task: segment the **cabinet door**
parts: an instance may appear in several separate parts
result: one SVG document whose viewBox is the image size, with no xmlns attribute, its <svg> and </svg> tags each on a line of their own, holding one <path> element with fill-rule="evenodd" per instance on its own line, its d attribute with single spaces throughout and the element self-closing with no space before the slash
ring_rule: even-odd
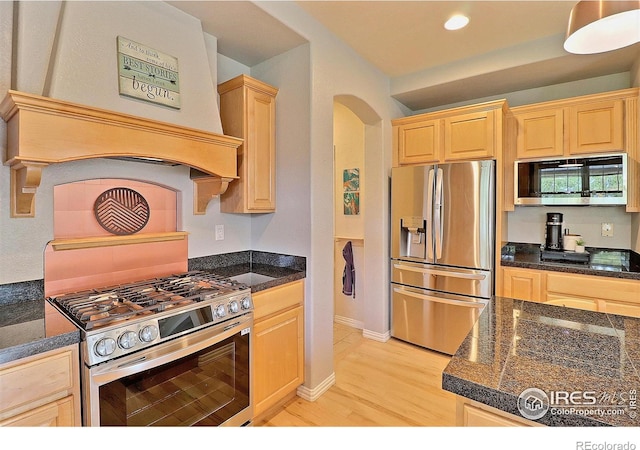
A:
<svg viewBox="0 0 640 450">
<path fill-rule="evenodd" d="M 74 416 L 74 398 L 70 396 L 42 406 L 18 415 L 9 419 L 0 422 L 0 426 L 15 426 L 38 427 L 45 426 L 50 427 L 54 426 L 59 427 L 65 427 L 77 425 Z"/>
<path fill-rule="evenodd" d="M 611 100 L 573 106 L 569 108 L 569 154 L 594 153 L 613 151 L 624 151 L 623 135 L 624 131 L 623 116 L 623 100 Z"/>
<path fill-rule="evenodd" d="M 444 156 L 445 160 L 469 160 L 487 158 L 494 156 L 495 150 L 495 128 L 494 111 L 484 111 L 466 114 L 449 117 L 444 119 Z"/>
<path fill-rule="evenodd" d="M 275 210 L 275 99 L 270 95 L 249 89 L 247 93 L 247 104 L 248 114 L 247 131 L 245 151 L 247 151 L 247 198 L 247 206 L 249 210 L 258 210 L 271 211 Z"/>
<path fill-rule="evenodd" d="M 541 301 L 543 296 L 542 294 L 543 288 L 543 273 L 538 271 L 513 268 L 503 268 L 503 294 L 505 297 L 533 301 Z"/>
<path fill-rule="evenodd" d="M 304 382 L 303 313 L 303 307 L 297 307 L 278 315 L 256 322 L 254 328 L 254 362 L 253 393 L 254 415 L 257 416 L 276 404 Z"/>
<path fill-rule="evenodd" d="M 465 404 L 463 407 L 463 426 L 470 427 L 515 427 L 526 426 L 524 423 L 514 420 L 505 413 L 501 415 L 495 414 L 491 412 Z"/>
<path fill-rule="evenodd" d="M 585 297 L 573 296 L 565 294 L 560 294 L 551 292 L 547 292 L 545 304 L 548 304 L 558 306 L 594 311 L 599 311 L 600 309 L 599 303 L 597 299 Z"/>
<path fill-rule="evenodd" d="M 515 114 L 517 125 L 517 158 L 532 158 L 562 156 L 564 151 L 563 114 L 563 108 L 561 108 Z"/>
<path fill-rule="evenodd" d="M 441 124 L 440 120 L 425 120 L 425 121 L 397 126 L 398 148 L 398 162 L 403 165 L 408 164 L 417 164 L 433 162 L 437 162 L 439 158 L 439 150 L 441 146 L 440 128 Z"/>
<path fill-rule="evenodd" d="M 640 303 L 620 302 L 618 301 L 609 300 L 602 302 L 604 312 L 612 314 L 622 315 L 632 317 L 640 318 Z"/>
</svg>

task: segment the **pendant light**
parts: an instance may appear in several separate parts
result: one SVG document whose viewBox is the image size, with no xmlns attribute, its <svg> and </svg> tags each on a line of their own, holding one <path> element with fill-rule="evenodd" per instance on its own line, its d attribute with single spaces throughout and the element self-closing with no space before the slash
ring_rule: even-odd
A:
<svg viewBox="0 0 640 450">
<path fill-rule="evenodd" d="M 578 2 L 573 8 L 570 15 L 566 39 L 564 45 L 566 51 L 577 54 L 594 54 L 614 50 L 640 42 L 640 0 L 630 1 L 597 0 L 584 0 Z"/>
</svg>

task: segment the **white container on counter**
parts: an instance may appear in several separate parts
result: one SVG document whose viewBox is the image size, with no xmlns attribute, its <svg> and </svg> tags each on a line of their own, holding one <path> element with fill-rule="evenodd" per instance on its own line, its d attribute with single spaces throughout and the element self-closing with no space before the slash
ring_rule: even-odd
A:
<svg viewBox="0 0 640 450">
<path fill-rule="evenodd" d="M 566 251 L 576 251 L 576 241 L 582 239 L 581 235 L 570 234 L 566 234 L 564 235 L 563 236 L 563 249 Z"/>
</svg>

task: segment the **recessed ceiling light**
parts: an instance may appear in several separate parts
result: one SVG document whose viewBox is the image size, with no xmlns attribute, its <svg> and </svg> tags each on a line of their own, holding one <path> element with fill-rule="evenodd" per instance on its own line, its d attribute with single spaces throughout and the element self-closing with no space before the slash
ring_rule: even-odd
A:
<svg viewBox="0 0 640 450">
<path fill-rule="evenodd" d="M 469 18 L 460 14 L 458 14 L 451 17 L 444 25 L 445 29 L 450 30 L 457 30 L 462 28 L 466 26 L 469 22 Z"/>
</svg>

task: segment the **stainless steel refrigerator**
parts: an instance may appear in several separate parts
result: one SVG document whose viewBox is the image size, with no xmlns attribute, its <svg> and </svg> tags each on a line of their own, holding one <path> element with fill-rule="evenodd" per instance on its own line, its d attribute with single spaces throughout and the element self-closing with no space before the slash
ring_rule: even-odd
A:
<svg viewBox="0 0 640 450">
<path fill-rule="evenodd" d="M 478 161 L 392 168 L 391 180 L 391 335 L 396 338 L 450 355 L 455 352 L 494 293 L 495 191 L 495 160 Z"/>
</svg>

